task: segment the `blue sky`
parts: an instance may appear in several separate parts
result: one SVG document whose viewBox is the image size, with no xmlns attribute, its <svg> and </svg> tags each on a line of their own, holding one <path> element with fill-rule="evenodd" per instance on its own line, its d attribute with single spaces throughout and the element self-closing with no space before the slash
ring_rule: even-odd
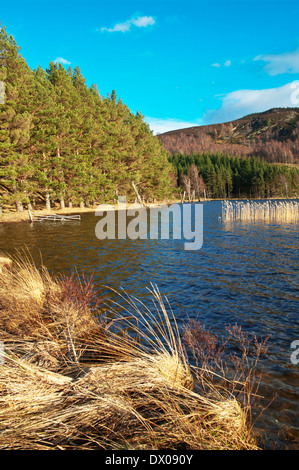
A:
<svg viewBox="0 0 299 470">
<path fill-rule="evenodd" d="M 15 2 L 1 4 L 0 20 L 21 47 L 21 53 L 32 69 L 40 65 L 45 69 L 51 61 L 61 61 L 66 67 L 79 65 L 88 85 L 96 83 L 103 96 L 115 89 L 118 97 L 134 112 L 140 111 L 155 133 L 184 127 L 229 121 L 250 113 L 280 106 L 298 106 L 299 88 L 299 2 L 288 0 L 171 0 L 150 1 L 56 0 L 45 2 L 33 0 Z"/>
</svg>

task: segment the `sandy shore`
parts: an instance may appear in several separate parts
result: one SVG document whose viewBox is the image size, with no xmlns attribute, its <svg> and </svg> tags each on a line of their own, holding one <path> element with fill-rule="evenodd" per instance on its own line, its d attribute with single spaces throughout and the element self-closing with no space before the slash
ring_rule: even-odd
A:
<svg viewBox="0 0 299 470">
<path fill-rule="evenodd" d="M 94 212 L 96 207 L 82 208 L 78 208 L 66 208 L 64 209 L 54 208 L 50 210 L 42 210 L 44 209 L 37 210 L 33 210 L 30 212 L 34 215 L 44 215 L 57 214 L 61 215 L 68 214 L 79 214 L 89 212 Z M 15 211 L 5 212 L 0 215 L 0 223 L 28 222 L 30 222 L 29 211 L 24 209 L 23 213 Z"/>
<path fill-rule="evenodd" d="M 59 207 L 55 207 L 49 211 L 45 209 L 32 210 L 30 211 L 32 215 L 39 215 L 43 216 L 56 214 L 61 215 L 79 214 L 95 212 L 100 205 L 93 205 L 95 206 L 86 207 L 82 208 L 78 207 L 60 209 Z M 3 212 L 0 216 L 0 223 L 30 222 L 29 212 L 26 208 L 23 212 L 12 211 Z M 174 200 L 163 201 L 156 203 L 151 203 L 146 205 L 147 208 L 155 207 L 159 207 L 166 204 L 180 203 L 181 202 L 178 198 Z M 144 207 L 137 203 L 126 203 L 126 209 L 131 208 L 129 209 L 136 208 L 136 210 Z M 119 205 L 110 203 L 111 209 L 117 210 L 124 209 L 124 204 Z M 108 203 L 106 203 L 102 206 L 107 206 Z"/>
</svg>

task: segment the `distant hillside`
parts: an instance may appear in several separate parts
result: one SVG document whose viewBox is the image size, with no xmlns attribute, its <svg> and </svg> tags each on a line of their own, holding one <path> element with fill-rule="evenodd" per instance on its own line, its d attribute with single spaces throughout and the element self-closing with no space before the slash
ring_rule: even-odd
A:
<svg viewBox="0 0 299 470">
<path fill-rule="evenodd" d="M 199 126 L 171 131 L 158 135 L 165 149 L 173 155 L 178 153 L 185 154 L 209 152 L 214 153 L 218 152 L 224 154 L 244 156 L 255 156 L 263 158 L 267 161 L 280 163 L 299 164 L 299 107 L 295 108 L 274 108 L 267 111 L 248 115 L 236 120 L 224 123 L 204 126 Z"/>
</svg>

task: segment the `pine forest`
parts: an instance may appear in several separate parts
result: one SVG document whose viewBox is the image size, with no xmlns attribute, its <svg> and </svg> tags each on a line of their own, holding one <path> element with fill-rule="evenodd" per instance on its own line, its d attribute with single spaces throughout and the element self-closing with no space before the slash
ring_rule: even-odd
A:
<svg viewBox="0 0 299 470">
<path fill-rule="evenodd" d="M 13 38 L 3 27 L 0 31 L 0 80 L 5 85 L 5 97 L 4 104 L 0 105 L 0 186 L 1 204 L 11 205 L 22 211 L 24 207 L 33 207 L 37 204 L 42 204 L 49 209 L 52 203 L 59 203 L 60 207 L 91 204 L 117 200 L 118 195 L 126 196 L 128 200 L 134 200 L 133 181 L 144 200 L 163 199 L 170 192 L 172 166 L 168 163 L 167 154 L 159 140 L 155 137 L 139 112 L 133 114 L 113 90 L 110 96 L 102 97 L 96 85 L 88 87 L 78 67 L 66 70 L 62 64 L 51 62 L 45 71 L 40 67 L 32 71 L 20 53 L 20 49 Z"/>
<path fill-rule="evenodd" d="M 126 196 L 128 203 L 135 200 L 134 184 L 144 202 L 163 201 L 184 192 L 189 200 L 202 197 L 213 198 L 250 197 L 254 198 L 283 197 L 298 197 L 299 171 L 296 166 L 270 163 L 257 156 L 231 155 L 209 150 L 201 153 L 181 154 L 167 151 L 159 137 L 155 136 L 139 111 L 135 114 L 118 98 L 114 90 L 106 96 L 101 96 L 96 83 L 88 87 L 79 67 L 66 69 L 61 63 L 51 62 L 45 71 L 40 67 L 33 70 L 27 65 L 14 38 L 8 35 L 5 28 L 0 28 L 0 83 L 4 84 L 4 100 L 0 107 L 0 211 L 3 206 L 13 207 L 18 211 L 42 206 L 48 209 L 58 203 L 60 208 L 78 206 L 82 207 L 107 202 L 117 202 L 119 196 Z"/>
<path fill-rule="evenodd" d="M 190 155 L 180 154 L 175 154 L 169 159 L 172 163 L 176 171 L 178 185 L 185 193 L 188 199 L 200 198 L 204 197 L 213 198 L 273 198 L 277 197 L 281 198 L 298 197 L 299 189 L 299 169 L 295 166 L 290 165 L 272 164 L 256 157 L 247 157 L 231 156 L 218 153 L 209 153 L 207 152 L 202 154 L 194 153 Z"/>
</svg>

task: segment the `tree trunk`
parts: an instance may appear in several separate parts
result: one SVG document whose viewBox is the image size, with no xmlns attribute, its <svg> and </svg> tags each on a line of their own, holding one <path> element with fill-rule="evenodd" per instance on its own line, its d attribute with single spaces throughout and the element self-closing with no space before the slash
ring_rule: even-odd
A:
<svg viewBox="0 0 299 470">
<path fill-rule="evenodd" d="M 286 193 L 286 197 L 288 200 L 288 185 L 289 184 L 285 183 Z"/>
<path fill-rule="evenodd" d="M 65 204 L 64 199 L 62 196 L 60 199 L 60 208 L 63 209 L 65 208 Z"/>
<path fill-rule="evenodd" d="M 82 199 L 80 202 L 80 208 L 84 208 L 84 202 Z"/>
<path fill-rule="evenodd" d="M 69 201 L 68 206 L 70 208 L 74 207 L 73 206 L 72 201 Z"/>
<path fill-rule="evenodd" d="M 50 197 L 48 191 L 46 193 L 46 208 L 47 210 L 51 210 Z"/>
<path fill-rule="evenodd" d="M 137 197 L 137 202 L 138 200 L 139 204 L 144 206 L 144 205 L 141 198 L 135 185 L 133 181 L 132 180 L 132 185 Z"/>
<path fill-rule="evenodd" d="M 16 203 L 16 207 L 18 212 L 23 212 L 24 209 L 23 208 L 22 202 L 21 201 L 17 201 Z"/>
</svg>

